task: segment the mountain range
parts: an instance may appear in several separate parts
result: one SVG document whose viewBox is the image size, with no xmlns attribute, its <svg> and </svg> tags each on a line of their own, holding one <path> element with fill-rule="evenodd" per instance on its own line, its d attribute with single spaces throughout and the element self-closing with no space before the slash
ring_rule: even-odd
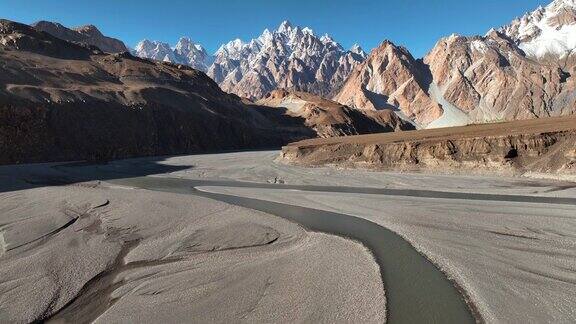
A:
<svg viewBox="0 0 576 324">
<path fill-rule="evenodd" d="M 202 45 L 194 43 L 190 38 L 183 37 L 182 36 L 173 49 L 169 44 L 157 41 L 144 40 L 137 44 L 134 50 L 134 52 L 138 57 L 179 64 L 185 64 L 201 71 L 206 72 L 212 63 L 214 58 L 210 55 L 209 55 Z"/>
<path fill-rule="evenodd" d="M 284 109 L 258 106 L 243 102 L 236 96 L 225 93 L 206 74 L 186 66 L 141 59 L 126 53 L 106 53 L 91 45 L 66 41 L 26 25 L 0 19 L 0 138 L 0 164 L 27 162 L 73 160 L 102 160 L 136 156 L 172 154 L 235 149 L 277 147 L 292 140 L 315 136 L 314 131 L 305 125 L 303 119 L 286 115 Z"/>
<path fill-rule="evenodd" d="M 135 58 L 121 41 L 105 36 L 93 25 L 71 29 L 56 23 L 40 22 L 30 26 L 2 20 L 0 26 L 0 145 L 4 153 L 0 162 L 36 161 L 185 153 L 213 150 L 277 146 L 295 139 L 315 136 L 326 137 L 421 128 L 430 128 L 574 114 L 576 110 L 576 55 L 575 50 L 576 0 L 556 0 L 482 36 L 460 36 L 455 34 L 441 39 L 423 59 L 414 58 L 407 48 L 385 40 L 368 55 L 358 45 L 347 51 L 327 34 L 318 38 L 310 28 L 303 28 L 284 22 L 274 31 L 266 31 L 249 42 L 234 40 L 220 47 L 214 55 L 209 55 L 203 47 L 187 38 L 180 39 L 174 48 L 161 42 L 142 41 L 133 53 L 153 59 Z"/>
<path fill-rule="evenodd" d="M 189 42 L 200 54 L 180 55 L 182 38 L 174 48 L 164 43 L 144 41 L 137 46 L 135 54 L 144 57 L 190 65 L 204 71 L 226 91 L 253 100 L 261 99 L 269 92 L 278 88 L 308 92 L 328 98 L 354 108 L 371 110 L 392 109 L 401 117 L 414 123 L 421 128 L 450 126 L 571 114 L 575 112 L 576 97 L 574 76 L 576 64 L 576 0 L 556 0 L 548 4 L 513 20 L 510 24 L 488 31 L 484 36 L 461 36 L 456 34 L 440 39 L 432 50 L 422 59 L 414 58 L 407 48 L 385 41 L 368 55 L 357 45 L 347 51 L 328 35 L 317 37 L 309 27 L 300 28 L 285 21 L 274 31 L 265 30 L 260 36 L 247 42 L 237 39 L 222 45 L 212 57 L 200 45 Z"/>
<path fill-rule="evenodd" d="M 290 110 L 271 101 L 257 104 L 222 91 L 218 85 L 204 73 L 186 65 L 138 58 L 125 51 L 118 53 L 105 52 L 88 42 L 77 41 L 76 30 L 59 27 L 60 35 L 75 39 L 67 40 L 53 36 L 54 31 L 0 19 L 0 122 L 0 164 L 11 163 L 86 159 L 91 160 L 115 159 L 134 156 L 176 154 L 238 149 L 276 148 L 295 140 L 319 136 L 351 135 L 407 129 L 413 126 L 385 112 L 364 112 L 307 94 L 295 94 L 301 107 Z M 191 48 L 182 43 L 182 50 Z"/>
<path fill-rule="evenodd" d="M 372 51 L 368 58 L 354 70 L 340 91 L 335 95 L 334 100 L 360 109 L 393 109 L 423 127 L 439 127 L 564 115 L 576 113 L 576 0 L 556 0 L 545 7 L 541 7 L 503 27 L 491 30 L 484 36 L 461 36 L 454 34 L 438 41 L 434 48 L 422 59 L 414 59 L 406 49 L 386 41 Z"/>
<path fill-rule="evenodd" d="M 181 38 L 175 47 L 162 42 L 143 40 L 136 47 L 134 52 L 136 56 L 181 64 L 187 64 L 205 72 L 220 85 L 223 90 L 254 100 L 262 98 L 269 92 L 278 88 L 310 92 L 318 95 L 329 96 L 342 85 L 354 67 L 365 59 L 366 54 L 359 45 L 355 45 L 349 50 L 344 50 L 342 46 L 328 35 L 318 36 L 308 27 L 293 26 L 290 22 L 285 21 L 275 30 L 271 31 L 267 29 L 258 37 L 247 42 L 237 39 L 222 45 L 213 56 L 208 55 L 201 45 L 192 42 L 186 38 Z"/>
</svg>

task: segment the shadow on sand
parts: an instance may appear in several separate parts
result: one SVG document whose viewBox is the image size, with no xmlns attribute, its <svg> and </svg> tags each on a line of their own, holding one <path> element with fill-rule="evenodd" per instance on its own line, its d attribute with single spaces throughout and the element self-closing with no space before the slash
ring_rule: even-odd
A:
<svg viewBox="0 0 576 324">
<path fill-rule="evenodd" d="M 192 168 L 194 166 L 178 166 L 162 164 L 168 157 L 150 157 L 148 158 L 142 158 L 112 161 L 113 162 L 84 162 L 50 163 L 0 166 L 0 193 L 43 187 L 69 185 L 82 182 L 97 181 L 103 181 L 115 179 L 132 178 L 152 175 L 169 173 Z"/>
</svg>

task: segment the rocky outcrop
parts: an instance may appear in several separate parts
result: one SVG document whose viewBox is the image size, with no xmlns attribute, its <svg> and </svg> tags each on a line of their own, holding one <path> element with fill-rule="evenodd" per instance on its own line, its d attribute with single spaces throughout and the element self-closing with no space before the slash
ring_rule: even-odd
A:
<svg viewBox="0 0 576 324">
<path fill-rule="evenodd" d="M 378 111 L 361 110 L 355 109 L 315 95 L 303 92 L 280 90 L 274 90 L 265 97 L 256 103 L 266 106 L 279 107 L 287 109 L 289 115 L 301 118 L 305 120 L 305 124 L 315 130 L 319 137 L 328 137 L 354 135 L 395 131 L 414 129 L 413 125 L 399 118 L 392 110 L 386 109 Z"/>
<path fill-rule="evenodd" d="M 68 28 L 58 23 L 43 21 L 39 21 L 32 25 L 36 30 L 48 33 L 55 37 L 72 42 L 81 43 L 98 47 L 100 49 L 105 52 L 112 53 L 128 52 L 128 49 L 124 43 L 120 40 L 105 36 L 98 30 L 98 28 L 92 25 L 87 25 L 71 29 Z"/>
<path fill-rule="evenodd" d="M 473 122 L 500 120 L 511 120 L 572 114 L 576 111 L 576 81 L 573 76 L 576 68 L 576 61 L 573 53 L 576 48 L 576 2 L 572 0 L 556 0 L 545 7 L 540 7 L 496 31 L 492 29 L 485 37 L 466 37 L 454 36 L 441 40 L 424 60 L 430 65 L 435 82 L 445 90 L 444 97 L 459 108 L 469 113 Z"/>
<path fill-rule="evenodd" d="M 526 172 L 558 173 L 576 175 L 576 117 L 571 116 L 536 120 L 518 121 L 507 123 L 476 125 L 460 127 L 409 132 L 356 136 L 341 138 L 308 140 L 284 146 L 280 160 L 289 163 L 309 166 L 334 165 L 392 170 L 463 172 L 521 173 Z"/>
<path fill-rule="evenodd" d="M 508 37 L 496 31 L 491 31 L 488 35 L 481 37 L 466 37 L 453 35 L 438 42 L 434 49 L 425 57 L 425 62 L 429 67 L 435 84 L 440 90 L 440 96 L 467 114 L 472 123 L 480 123 L 505 120 L 509 121 L 521 119 L 566 115 L 576 112 L 576 82 L 569 72 L 565 71 L 556 64 L 535 61 L 525 56 L 524 52 Z"/>
<path fill-rule="evenodd" d="M 440 117 L 443 111 L 440 105 L 430 98 L 428 91 L 431 79 L 427 69 L 422 62 L 414 59 L 406 48 L 397 46 L 391 42 L 385 40 L 380 46 L 373 50 L 365 61 L 356 67 L 333 100 L 355 108 L 367 110 L 393 109 L 399 111 L 408 118 L 419 124 L 425 125 Z"/>
<path fill-rule="evenodd" d="M 223 93 L 218 85 L 203 73 L 186 66 L 157 62 L 136 58 L 127 53 L 117 54 L 106 54 L 94 47 L 68 42 L 22 24 L 0 19 L 0 127 L 0 164 L 15 163 L 88 159 L 97 160 L 149 155 L 177 154 L 235 149 L 278 147 L 291 141 L 315 136 L 314 131 L 305 125 L 303 119 L 286 115 L 284 109 L 244 104 L 237 96 Z"/>
</svg>

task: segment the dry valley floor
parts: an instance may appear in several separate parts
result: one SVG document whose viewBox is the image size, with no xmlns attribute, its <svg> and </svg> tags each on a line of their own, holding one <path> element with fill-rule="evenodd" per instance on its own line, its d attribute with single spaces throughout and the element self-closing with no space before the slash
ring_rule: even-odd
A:
<svg viewBox="0 0 576 324">
<path fill-rule="evenodd" d="M 169 181 L 200 181 L 195 190 L 249 198 L 347 215 L 368 221 L 395 232 L 437 268 L 469 304 L 470 314 L 485 322 L 573 322 L 576 318 L 576 183 L 519 178 L 398 173 L 289 166 L 274 162 L 280 152 L 246 152 L 223 154 L 123 160 L 100 165 L 72 164 L 43 164 L 0 167 L 0 321 L 28 322 L 35 320 L 117 322 L 379 322 L 395 318 L 393 313 L 412 308 L 389 308 L 392 297 L 400 295 L 380 275 L 388 270 L 361 242 L 314 231 L 274 215 L 170 189 L 165 183 Z M 137 183 L 158 183 L 154 191 Z M 435 294 L 424 290 L 420 294 Z"/>
</svg>

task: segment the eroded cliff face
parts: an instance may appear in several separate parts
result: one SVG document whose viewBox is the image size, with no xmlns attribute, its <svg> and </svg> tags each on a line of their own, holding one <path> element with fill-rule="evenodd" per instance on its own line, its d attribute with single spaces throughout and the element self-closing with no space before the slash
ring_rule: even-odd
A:
<svg viewBox="0 0 576 324">
<path fill-rule="evenodd" d="M 433 100 L 427 92 L 431 81 L 431 77 L 422 62 L 414 59 L 407 49 L 396 45 L 388 41 L 384 41 L 381 45 L 372 51 L 367 59 L 356 67 L 333 100 L 355 108 L 365 110 L 371 110 L 394 109 L 398 110 L 411 120 L 419 124 L 426 125 L 441 116 L 443 111 L 440 105 Z"/>
<path fill-rule="evenodd" d="M 430 69 L 435 84 L 440 90 L 440 96 L 468 115 L 471 123 L 477 123 L 557 116 L 573 114 L 576 108 L 576 84 L 569 68 L 548 62 L 532 60 L 506 36 L 496 31 L 492 31 L 484 37 L 464 37 L 455 35 L 442 39 L 426 57 L 424 61 Z"/>
<path fill-rule="evenodd" d="M 305 92 L 282 90 L 274 90 L 265 97 L 257 102 L 260 105 L 287 109 L 287 114 L 294 117 L 302 118 L 306 126 L 310 127 L 316 132 L 318 137 L 327 137 L 344 136 L 397 131 L 410 130 L 414 129 L 413 125 L 401 119 L 391 110 L 387 109 L 378 111 L 366 110 L 358 110 L 321 97 Z"/>
<path fill-rule="evenodd" d="M 440 130 L 408 132 L 391 136 L 354 136 L 341 141 L 331 140 L 326 141 L 314 140 L 294 143 L 284 147 L 280 159 L 288 163 L 310 166 L 332 165 L 406 171 L 481 172 L 489 172 L 515 174 L 527 172 L 576 174 L 576 117 L 563 117 L 528 121 L 450 128 Z"/>
</svg>

